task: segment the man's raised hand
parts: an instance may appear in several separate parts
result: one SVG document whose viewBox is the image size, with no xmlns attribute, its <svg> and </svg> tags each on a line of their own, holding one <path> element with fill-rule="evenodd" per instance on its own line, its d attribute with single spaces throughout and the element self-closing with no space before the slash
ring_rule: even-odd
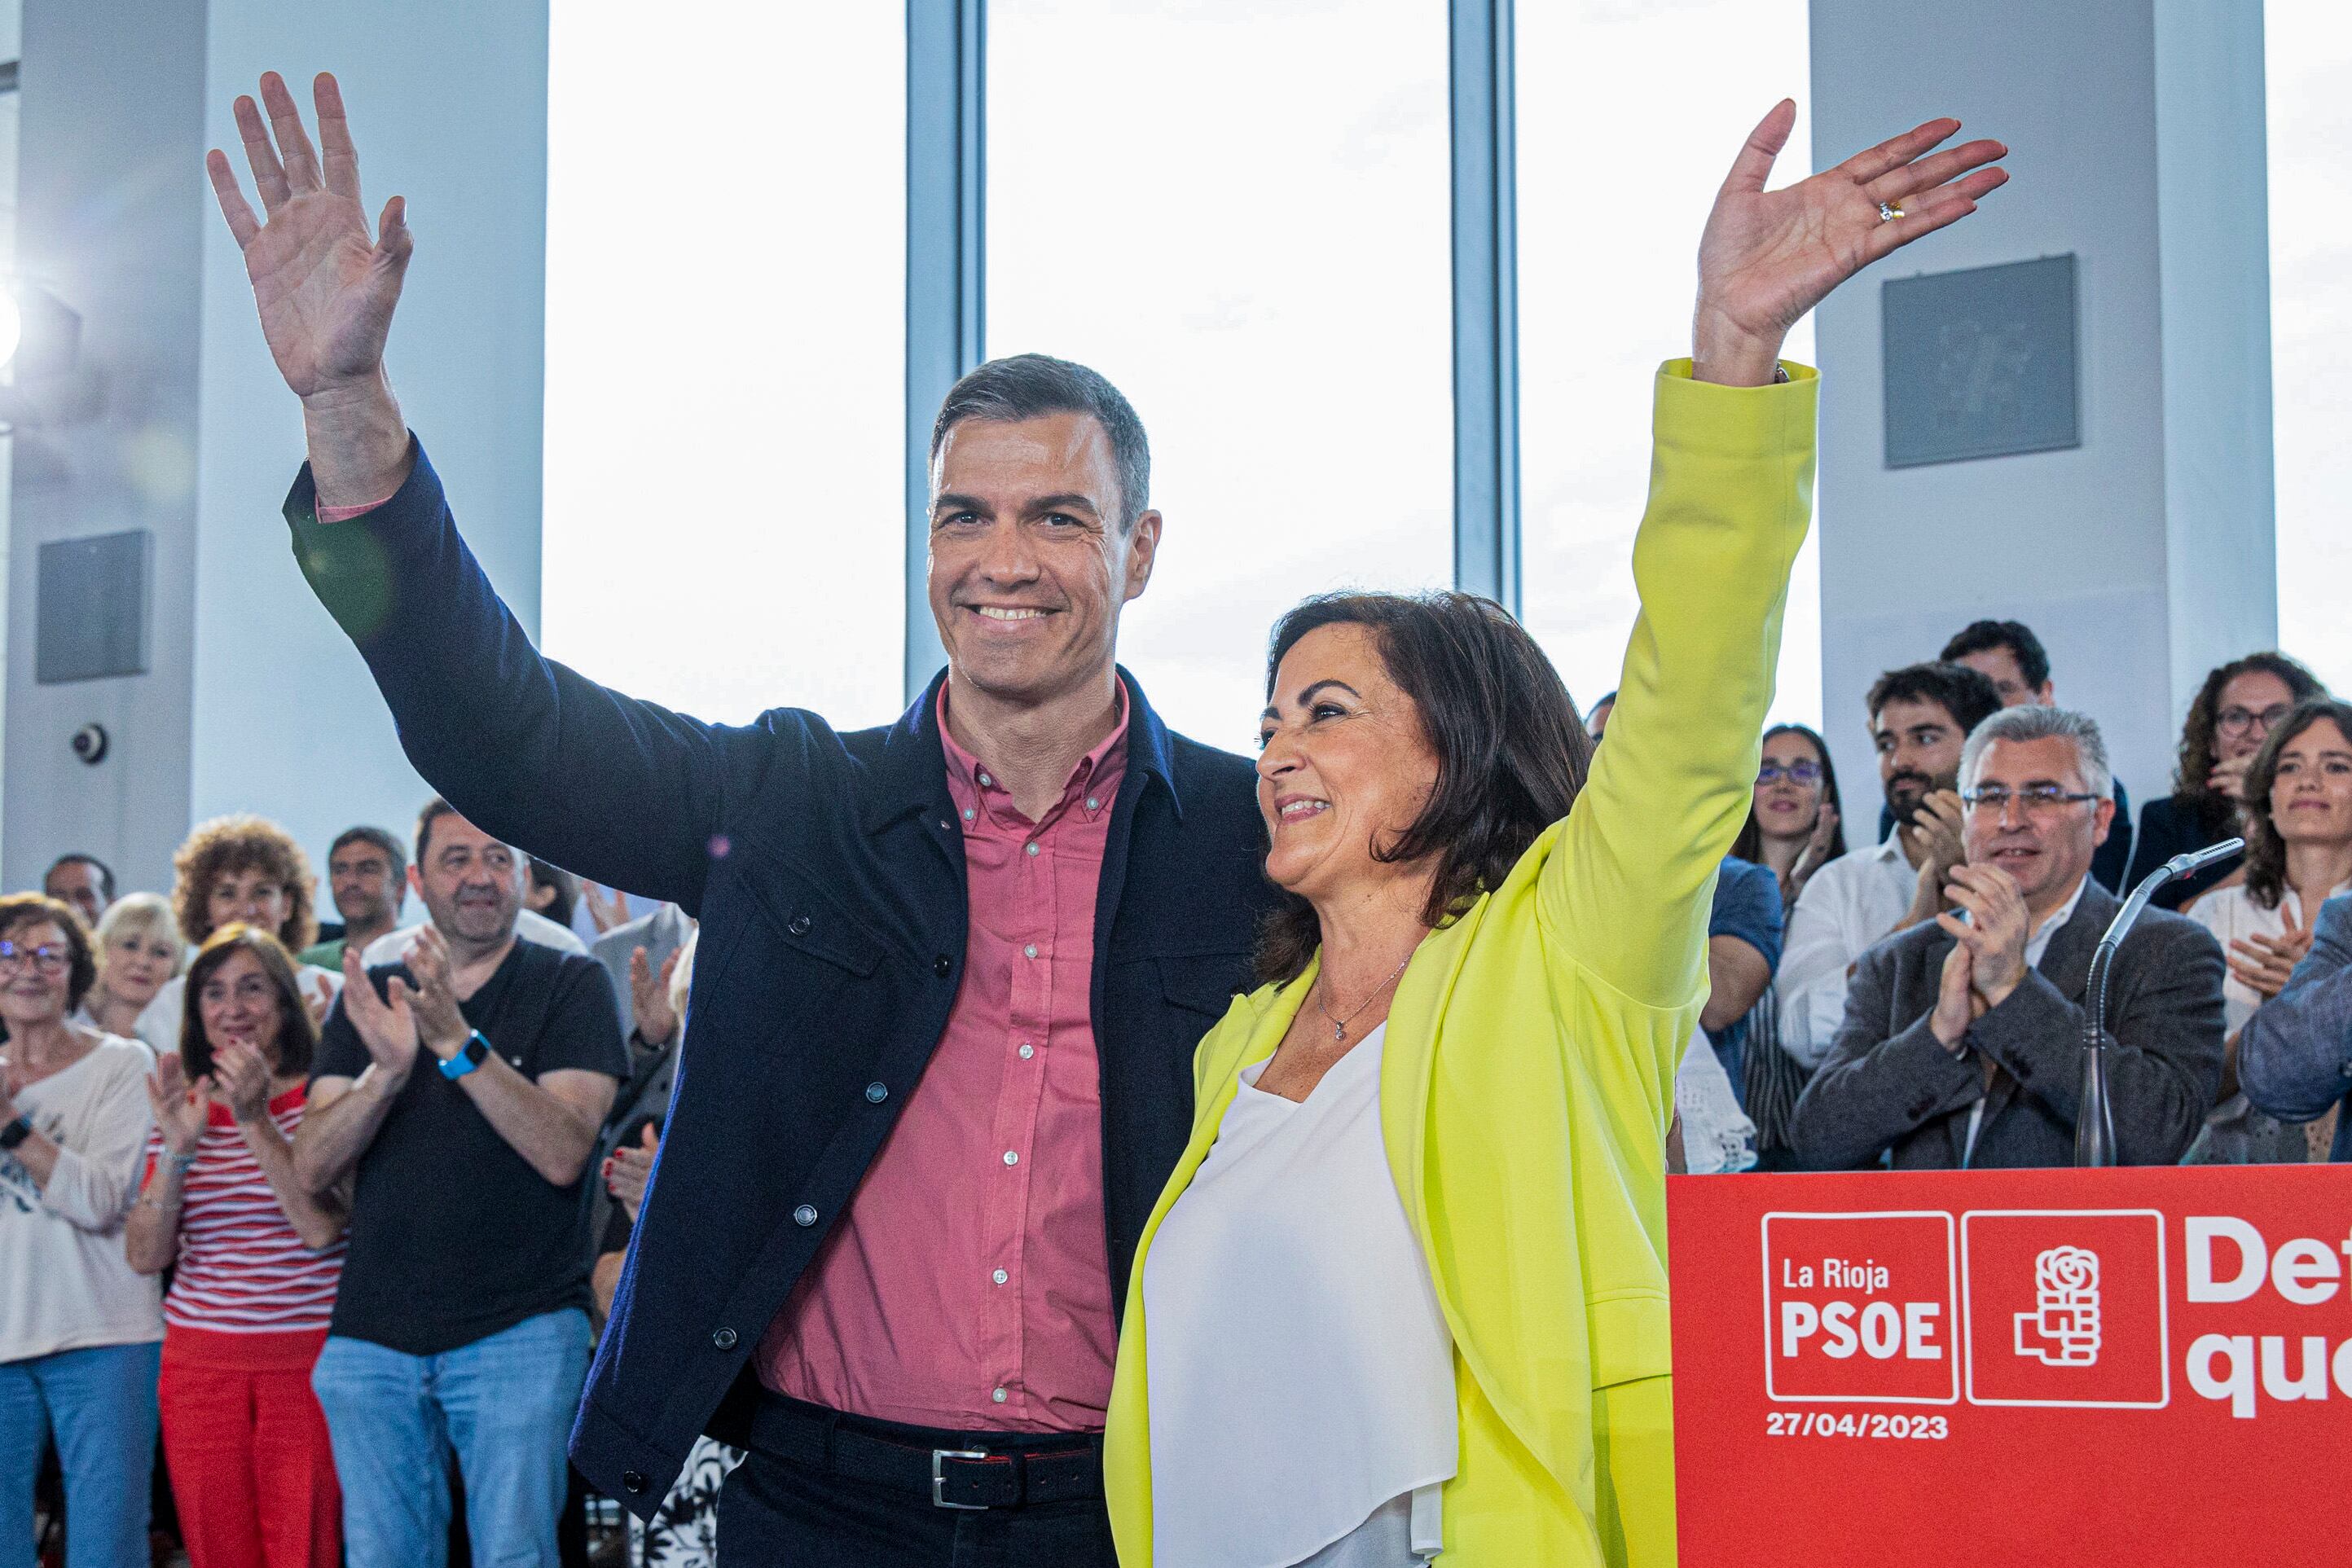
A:
<svg viewBox="0 0 2352 1568">
<path fill-rule="evenodd" d="M 1796 104 L 1784 99 L 1751 132 L 1717 195 L 1698 250 L 1700 283 L 1694 329 L 1695 375 L 1701 380 L 1755 386 L 1770 381 L 1781 341 L 1793 324 L 1849 277 L 1874 260 L 1974 211 L 1978 201 L 2007 180 L 2006 171 L 1987 166 L 2008 153 L 2004 145 L 1986 139 L 1935 152 L 1960 127 L 1957 120 L 1934 120 L 1790 187 L 1768 193 L 1765 183 L 1795 123 Z M 1883 219 L 1881 204 L 1900 215 Z"/>
<path fill-rule="evenodd" d="M 337 81 L 323 72 L 313 83 L 322 159 L 282 78 L 272 72 L 260 78 L 261 101 L 240 96 L 233 109 L 265 216 L 257 220 L 224 152 L 210 150 L 205 165 L 224 215 L 243 254 L 266 338 L 280 373 L 303 402 L 320 499 L 333 505 L 383 500 L 406 475 L 407 437 L 383 370 L 385 344 L 413 246 L 399 195 L 385 203 L 372 236 L 362 200 L 357 161 Z"/>
</svg>

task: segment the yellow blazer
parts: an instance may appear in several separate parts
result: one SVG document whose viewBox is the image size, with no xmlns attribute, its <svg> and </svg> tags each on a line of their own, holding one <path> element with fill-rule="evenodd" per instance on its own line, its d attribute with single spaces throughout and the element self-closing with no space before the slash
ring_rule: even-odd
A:
<svg viewBox="0 0 2352 1568">
<path fill-rule="evenodd" d="M 1454 1339 L 1460 1467 L 1444 1490 L 1444 1568 L 1672 1563 L 1675 1554 L 1664 1151 L 1677 1065 L 1706 998 L 1706 935 L 1716 870 L 1746 818 L 1771 695 L 1789 571 L 1810 521 L 1817 381 L 1794 366 L 1791 383 L 1741 390 L 1692 382 L 1687 361 L 1669 362 L 1656 379 L 1652 486 L 1633 562 L 1641 601 L 1606 741 L 1570 815 L 1540 835 L 1503 883 L 1421 944 L 1398 988 L 1389 1017 L 1381 1079 L 1381 1123 L 1389 1163 Z M 1127 1298 L 1104 1453 L 1110 1514 L 1122 1568 L 1153 1564 L 1144 1268 L 1158 1228 L 1211 1149 L 1243 1068 L 1272 1055 L 1315 979 L 1314 967 L 1292 983 L 1240 998 L 1195 1052 L 1196 1117 L 1191 1140 L 1142 1235 Z"/>
</svg>

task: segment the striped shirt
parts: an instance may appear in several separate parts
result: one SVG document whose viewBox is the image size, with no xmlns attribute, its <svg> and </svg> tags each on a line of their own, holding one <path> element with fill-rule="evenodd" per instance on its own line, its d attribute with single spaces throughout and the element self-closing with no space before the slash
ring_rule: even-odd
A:
<svg viewBox="0 0 2352 1568">
<path fill-rule="evenodd" d="M 214 1104 L 184 1186 L 176 1270 L 163 1310 L 168 1326 L 225 1333 L 256 1334 L 324 1331 L 330 1322 L 346 1249 L 341 1239 L 316 1252 L 304 1245 L 227 1108 Z M 270 1102 L 271 1119 L 290 1145 L 303 1115 L 307 1090 L 298 1085 Z M 164 1154 L 159 1132 L 149 1140 L 150 1169 Z"/>
</svg>

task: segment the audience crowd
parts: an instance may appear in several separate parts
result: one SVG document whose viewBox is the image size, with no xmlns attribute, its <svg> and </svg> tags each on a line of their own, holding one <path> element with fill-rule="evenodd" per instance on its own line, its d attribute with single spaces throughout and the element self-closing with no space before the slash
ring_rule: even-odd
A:
<svg viewBox="0 0 2352 1568">
<path fill-rule="evenodd" d="M 695 924 L 672 904 L 645 910 L 495 839 L 436 799 L 404 842 L 381 827 L 352 826 L 327 848 L 333 929 L 317 928 L 311 860 L 283 829 L 249 815 L 201 823 L 175 855 L 170 892 L 127 892 L 95 855 L 61 854 L 37 892 L 0 899 L 0 1568 L 33 1563 L 44 1466 L 53 1454 L 69 1565 L 147 1562 L 157 1451 L 193 1568 L 378 1561 L 428 1561 L 454 1531 L 482 1562 L 546 1562 L 580 1488 L 563 1442 L 650 1179 L 685 1032 Z M 1707 948 L 1713 995 L 1685 1057 L 1674 1157 L 1690 1170 L 2020 1167 L 2072 1163 L 2089 959 L 2126 894 L 2169 857 L 2242 836 L 2245 851 L 2161 887 L 2115 958 L 2106 1016 L 2116 1149 L 2128 1163 L 2352 1160 L 2352 709 L 2284 653 L 2258 652 L 2212 671 L 2185 716 L 2170 790 L 2132 814 L 2095 716 L 2061 706 L 2047 652 L 2022 623 L 1982 621 L 1958 631 L 1933 659 L 1885 673 L 1863 702 L 1884 801 L 1871 842 L 1853 844 L 1828 743 L 1801 725 L 1765 733 L 1749 818 L 1718 874 Z M 717 1483 L 735 1456 L 708 1440 L 641 1542 L 649 1563 L 709 1562 Z M 1609 697 L 1588 718 L 1605 744 Z"/>
</svg>

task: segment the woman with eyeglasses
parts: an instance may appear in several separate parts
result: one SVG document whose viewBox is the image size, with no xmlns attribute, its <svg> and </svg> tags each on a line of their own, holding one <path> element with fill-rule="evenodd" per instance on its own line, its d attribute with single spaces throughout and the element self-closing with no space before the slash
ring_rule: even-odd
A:
<svg viewBox="0 0 2352 1568">
<path fill-rule="evenodd" d="M 0 897 L 0 1014 L 10 1037 L 0 1050 L 0 1568 L 33 1568 L 33 1488 L 44 1449 L 53 1436 L 63 1467 L 68 1529 L 67 1568 L 113 1568 L 149 1561 L 150 1487 L 157 1432 L 156 1390 L 163 1325 L 156 1283 L 131 1269 L 121 1239 L 151 1124 L 145 1086 L 152 1060 L 144 1046 L 72 1019 L 96 976 L 90 943 L 75 911 L 42 894 Z"/>
<path fill-rule="evenodd" d="M 2250 1106 L 2236 1080 L 2239 1039 L 2257 1010 L 2280 992 L 2312 943 L 2311 929 L 2322 902 L 2352 890 L 2352 705 L 2319 696 L 2297 706 L 2270 730 L 2269 737 L 2246 769 L 2242 787 L 2248 849 L 2237 873 L 2193 900 L 2184 913 L 2213 932 L 2230 965 L 2224 989 L 2227 1037 L 2222 1103 L 2209 1119 L 2204 1139 L 2192 1157 L 2202 1163 L 2299 1163 L 2326 1158 L 2336 1124 L 2333 1113 L 2308 1126 L 2286 1124 Z"/>
<path fill-rule="evenodd" d="M 1801 725 L 1783 724 L 1766 730 L 1748 819 L 1732 847 L 1732 856 L 1765 866 L 1778 877 L 1784 908 L 1790 911 L 1812 873 L 1845 853 L 1836 774 L 1825 742 L 1814 730 Z M 1790 1120 L 1811 1071 L 1780 1047 L 1777 988 L 1769 985 L 1746 1016 L 1741 1091 L 1745 1112 L 1756 1129 L 1757 1169 L 1788 1169 L 1794 1162 L 1788 1136 Z"/>
<path fill-rule="evenodd" d="M 2260 652 L 2211 670 L 2189 710 L 2179 748 L 2173 794 L 2145 803 L 2124 894 L 2172 856 L 2205 848 L 2242 831 L 2242 789 L 2251 764 L 2272 731 L 2298 703 L 2326 693 L 2321 683 L 2299 662 L 2278 652 Z M 2163 886 L 2152 901 L 2158 907 L 2177 910 L 2236 872 L 2242 862 L 2233 855 Z"/>
</svg>

